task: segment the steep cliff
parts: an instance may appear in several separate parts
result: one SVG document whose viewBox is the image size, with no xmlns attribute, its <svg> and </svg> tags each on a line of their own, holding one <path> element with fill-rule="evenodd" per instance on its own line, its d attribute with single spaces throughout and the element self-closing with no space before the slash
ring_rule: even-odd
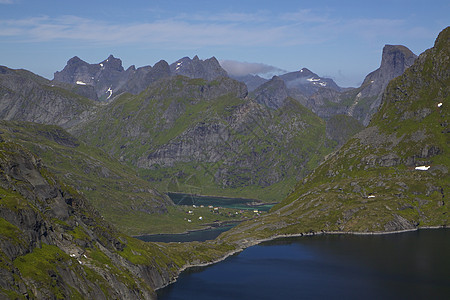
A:
<svg viewBox="0 0 450 300">
<path fill-rule="evenodd" d="M 335 115 L 344 114 L 355 118 L 365 126 L 367 126 L 372 116 L 379 108 L 384 90 L 390 81 L 400 75 L 413 64 L 417 56 L 404 46 L 398 45 L 385 45 L 382 52 L 382 57 L 380 67 L 376 70 L 367 75 L 360 87 L 343 90 L 331 89 L 320 89 L 308 96 L 306 102 L 303 98 L 298 98 L 301 103 L 308 107 L 320 117 L 328 119 Z"/>
<path fill-rule="evenodd" d="M 58 298 L 97 299 L 155 299 L 154 289 L 168 283 L 175 276 L 179 266 L 169 259 L 160 246 L 142 242 L 122 235 L 106 222 L 102 218 L 87 202 L 83 197 L 70 187 L 61 183 L 44 167 L 39 159 L 17 144 L 3 141 L 0 144 L 0 258 L 0 297 L 14 299 L 54 299 Z"/>
<path fill-rule="evenodd" d="M 156 190 L 146 181 L 139 178 L 134 170 L 121 164 L 101 150 L 86 145 L 59 127 L 25 122 L 14 122 L 0 121 L 0 131 L 4 139 L 10 140 L 22 146 L 41 158 L 51 172 L 61 180 L 75 188 L 84 195 L 97 210 L 104 216 L 106 220 L 114 224 L 123 232 L 130 234 L 152 233 L 152 217 L 156 214 L 167 213 L 167 207 L 174 205 L 169 198 Z M 135 221 L 138 216 L 139 222 Z"/>
<path fill-rule="evenodd" d="M 95 102 L 60 87 L 54 85 L 48 80 L 25 70 L 15 70 L 4 67 L 0 67 L 0 119 L 9 120 L 28 121 L 43 124 L 50 124 L 57 125 L 67 128 L 84 121 L 91 117 L 95 112 L 98 107 Z"/>
</svg>

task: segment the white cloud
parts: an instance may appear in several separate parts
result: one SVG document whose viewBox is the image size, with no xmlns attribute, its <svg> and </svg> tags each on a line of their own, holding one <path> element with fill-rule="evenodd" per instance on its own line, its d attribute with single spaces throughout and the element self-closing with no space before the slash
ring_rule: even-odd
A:
<svg viewBox="0 0 450 300">
<path fill-rule="evenodd" d="M 249 74 L 257 74 L 262 76 L 266 74 L 272 74 L 270 75 L 285 73 L 287 72 L 276 67 L 265 64 L 259 63 L 255 63 L 243 62 L 232 60 L 221 60 L 220 65 L 226 70 L 228 74 L 236 76 L 243 76 Z"/>
<path fill-rule="evenodd" d="M 412 35 L 418 32 L 425 34 L 420 28 L 409 28 L 403 20 L 375 19 L 361 19 L 337 20 L 326 15 L 320 16 L 313 14 L 309 9 L 296 12 L 271 16 L 266 12 L 262 11 L 253 13 L 234 13 L 200 14 L 189 16 L 180 15 L 167 19 L 150 22 L 121 24 L 108 21 L 102 21 L 72 16 L 63 16 L 59 18 L 46 17 L 12 20 L 0 20 L 0 36 L 14 36 L 16 41 L 20 40 L 28 42 L 44 42 L 60 40 L 69 40 L 94 44 L 111 45 L 121 45 L 135 43 L 162 48 L 195 48 L 209 46 L 247 47 L 251 46 L 272 47 L 294 46 L 310 44 L 320 44 L 330 40 L 338 39 L 351 33 L 355 36 L 366 39 L 375 39 L 381 36 L 397 36 Z M 12 0 L 0 0 L 4 2 Z"/>
<path fill-rule="evenodd" d="M 13 0 L 0 0 L 0 4 L 12 4 L 16 1 Z"/>
</svg>

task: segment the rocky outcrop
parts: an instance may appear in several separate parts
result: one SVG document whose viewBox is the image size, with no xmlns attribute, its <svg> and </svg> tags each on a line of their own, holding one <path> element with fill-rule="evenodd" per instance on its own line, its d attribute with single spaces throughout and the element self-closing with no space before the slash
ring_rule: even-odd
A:
<svg viewBox="0 0 450 300">
<path fill-rule="evenodd" d="M 0 297 L 42 299 L 80 297 L 94 299 L 155 299 L 154 289 L 168 283 L 176 274 L 176 268 L 172 271 L 165 263 L 156 265 L 161 256 L 166 263 L 171 261 L 156 247 L 141 243 L 120 234 L 106 222 L 101 217 L 78 193 L 66 186 L 58 183 L 55 179 L 42 165 L 41 161 L 26 150 L 13 143 L 3 142 L 0 145 L 1 154 L 0 159 L 0 217 L 2 236 L 0 243 L 0 253 L 2 260 L 0 283 Z M 143 254 L 147 258 L 139 263 L 133 263 Z"/>
<path fill-rule="evenodd" d="M 285 83 L 279 76 L 274 76 L 271 80 L 263 84 L 254 91 L 254 95 L 256 102 L 257 102 L 266 106 L 273 109 L 277 109 L 284 105 L 285 100 L 288 96 L 287 88 Z"/>
<path fill-rule="evenodd" d="M 83 122 L 91 117 L 94 113 L 97 105 L 92 101 L 57 86 L 52 85 L 49 81 L 30 72 L 23 70 L 14 70 L 4 67 L 0 67 L 0 119 L 9 120 L 27 121 L 44 124 L 52 124 L 61 126 L 67 128 Z"/>
<path fill-rule="evenodd" d="M 125 167 L 118 162 L 95 147 L 89 147 L 60 127 L 23 122 L 0 121 L 0 131 L 4 140 L 14 141 L 43 159 L 48 169 L 61 180 L 82 192 L 86 198 L 103 216 L 108 221 L 112 222 L 123 232 L 131 234 L 138 234 L 144 232 L 149 232 L 153 229 L 150 223 L 154 215 L 168 212 L 166 207 L 174 205 L 168 197 L 154 189 L 148 182 L 137 177 L 134 171 Z M 140 215 L 141 220 L 147 220 L 130 228 L 127 220 L 132 219 L 136 214 Z"/>
<path fill-rule="evenodd" d="M 350 115 L 354 115 L 361 120 L 364 125 L 368 124 L 372 115 L 376 112 L 381 104 L 381 100 L 383 92 L 386 87 L 391 80 L 403 74 L 405 70 L 413 64 L 417 57 L 417 56 L 406 47 L 401 45 L 385 45 L 383 49 L 381 64 L 378 69 L 367 75 L 355 100 L 358 101 L 365 101 L 362 99 L 367 99 L 371 98 L 372 100 L 365 104 L 370 108 L 366 116 L 358 116 L 358 107 L 356 105 L 356 110 L 349 113 Z"/>
<path fill-rule="evenodd" d="M 196 55 L 192 60 L 188 57 L 185 57 L 175 62 L 170 65 L 170 70 L 172 74 L 177 75 L 182 75 L 191 78 L 202 78 L 209 81 L 213 80 L 219 77 L 227 77 L 228 75 L 226 71 L 222 68 L 216 58 L 212 57 L 206 60 L 200 60 Z"/>
<path fill-rule="evenodd" d="M 333 89 L 331 90 L 340 91 L 341 89 L 332 79 L 326 78 L 322 78 L 308 69 L 303 67 L 300 71 L 292 72 L 279 76 L 285 82 L 287 87 L 293 90 L 293 93 L 300 93 L 308 97 L 318 92 L 322 88 Z"/>
</svg>

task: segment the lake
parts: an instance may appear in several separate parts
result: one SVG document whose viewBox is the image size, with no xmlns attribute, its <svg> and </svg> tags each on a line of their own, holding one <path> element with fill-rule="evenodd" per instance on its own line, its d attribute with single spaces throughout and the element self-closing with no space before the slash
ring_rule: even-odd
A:
<svg viewBox="0 0 450 300">
<path fill-rule="evenodd" d="M 233 224 L 229 224 L 218 227 L 214 227 L 209 229 L 202 230 L 192 231 L 186 233 L 174 234 L 160 234 L 148 235 L 134 236 L 142 241 L 149 242 L 185 242 L 198 241 L 202 242 L 208 240 L 213 240 L 217 237 L 223 232 L 227 231 L 234 227 L 237 223 Z"/>
<path fill-rule="evenodd" d="M 412 232 L 383 235 L 322 235 L 278 240 L 251 247 L 219 263 L 206 267 L 189 269 L 181 274 L 177 282 L 158 291 L 158 299 L 314 299 L 449 299 L 450 291 L 450 229 L 426 229 Z"/>
<path fill-rule="evenodd" d="M 171 199 L 176 205 L 193 205 L 200 206 L 202 205 L 207 206 L 211 205 L 216 207 L 220 207 L 236 209 L 245 209 L 250 210 L 257 209 L 261 211 L 269 211 L 273 204 L 264 204 L 257 200 L 241 198 L 218 197 L 212 196 L 204 196 L 188 194 L 178 193 L 170 193 L 169 191 L 168 195 Z M 259 203 L 256 206 L 255 203 Z"/>
</svg>

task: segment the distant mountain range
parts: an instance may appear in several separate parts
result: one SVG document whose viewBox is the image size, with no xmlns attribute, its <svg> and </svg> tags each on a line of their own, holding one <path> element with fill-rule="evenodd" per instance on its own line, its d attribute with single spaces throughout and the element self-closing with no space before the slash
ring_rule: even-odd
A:
<svg viewBox="0 0 450 300">
<path fill-rule="evenodd" d="M 341 88 L 331 79 L 321 77 L 306 68 L 278 76 L 268 80 L 252 74 L 233 78 L 246 84 L 248 89 L 259 103 L 266 104 L 273 108 L 279 106 L 284 99 L 289 96 L 310 109 L 320 117 L 327 120 L 335 115 L 344 114 L 355 118 L 363 124 L 367 125 L 371 117 L 377 110 L 380 104 L 382 94 L 389 81 L 403 73 L 415 60 L 417 56 L 404 46 L 396 45 L 386 45 L 383 49 L 380 68 L 368 74 L 359 88 Z M 123 92 L 138 94 L 144 90 L 152 83 L 160 79 L 178 75 L 182 75 L 191 78 L 202 78 L 209 81 L 222 77 L 228 77 L 227 73 L 220 65 L 215 57 L 202 61 L 196 56 L 192 59 L 185 57 L 175 62 L 170 65 L 162 60 L 153 66 L 147 66 L 136 69 L 133 65 L 124 71 L 121 60 L 111 55 L 105 60 L 97 64 L 89 64 L 76 57 L 70 59 L 63 70 L 55 73 L 53 82 L 58 86 L 62 83 L 71 84 L 62 87 L 68 88 L 78 94 L 96 101 L 111 101 L 113 97 Z M 279 78 L 283 81 L 285 85 L 280 85 Z"/>
<path fill-rule="evenodd" d="M 222 195 L 236 195 L 273 200 L 287 194 L 295 182 L 313 170 L 325 156 L 364 127 L 359 123 L 367 122 L 378 107 L 383 90 L 389 80 L 402 73 L 417 58 L 404 46 L 385 46 L 380 68 L 368 75 L 362 86 L 355 89 L 341 89 L 333 80 L 321 77 L 305 68 L 266 80 L 253 76 L 246 79 L 262 83 L 249 94 L 245 85 L 230 78 L 214 57 L 206 60 L 185 57 L 171 64 L 162 60 L 153 66 L 123 68 L 121 60 L 112 56 L 97 64 L 89 64 L 77 57 L 71 58 L 63 70 L 55 73 L 54 79 L 50 81 L 23 70 L 12 70 L 2 66 L 0 77 L 1 91 L 0 99 L 1 117 L 6 120 L 27 121 L 61 126 L 91 146 L 100 147 L 113 157 L 139 169 L 140 176 L 150 181 L 161 190 Z"/>
</svg>

